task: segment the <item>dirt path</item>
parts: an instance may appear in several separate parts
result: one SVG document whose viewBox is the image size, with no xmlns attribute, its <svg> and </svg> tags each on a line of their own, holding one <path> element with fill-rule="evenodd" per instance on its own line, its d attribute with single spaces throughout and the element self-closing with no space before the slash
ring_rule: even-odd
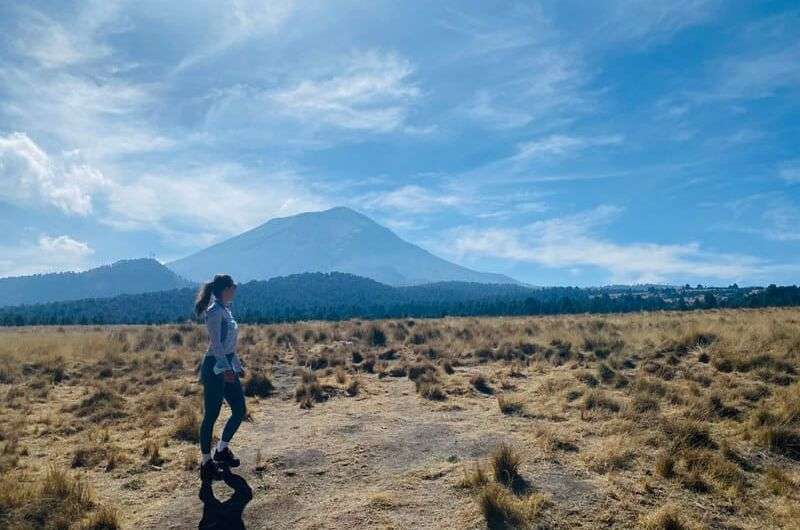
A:
<svg viewBox="0 0 800 530">
<path fill-rule="evenodd" d="M 334 398 L 307 411 L 300 409 L 285 389 L 292 388 L 291 381 L 277 381 L 282 391 L 272 398 L 249 403 L 254 421 L 243 424 L 233 446 L 244 462 L 237 472 L 252 489 L 252 500 L 245 506 L 242 519 L 247 528 L 282 529 L 372 528 L 461 529 L 486 527 L 470 493 L 455 486 L 463 475 L 464 466 L 486 456 L 498 442 L 507 441 L 525 448 L 526 461 L 523 467 L 535 488 L 549 492 L 556 506 L 568 506 L 575 513 L 601 501 L 593 497 L 594 488 L 588 477 L 577 476 L 551 459 L 546 459 L 530 440 L 533 422 L 542 421 L 501 415 L 494 398 L 475 395 L 453 398 L 440 403 L 420 399 L 409 379 L 367 377 L 365 388 L 357 398 Z M 177 486 L 140 519 L 142 528 L 197 528 L 204 507 L 198 496 L 199 484 L 193 476 Z M 563 512 L 549 526 L 579 528 L 580 521 Z M 231 496 L 233 490 L 222 482 L 213 484 L 215 497 L 222 502 Z"/>
</svg>

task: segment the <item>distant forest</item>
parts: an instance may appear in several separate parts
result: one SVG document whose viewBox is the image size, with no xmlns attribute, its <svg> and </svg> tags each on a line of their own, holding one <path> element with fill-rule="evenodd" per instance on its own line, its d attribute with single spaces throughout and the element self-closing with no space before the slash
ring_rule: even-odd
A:
<svg viewBox="0 0 800 530">
<path fill-rule="evenodd" d="M 362 277 L 341 273 L 305 273 L 263 281 L 252 281 L 239 287 L 233 310 L 236 319 L 243 323 L 270 323 L 303 320 L 337 320 L 353 318 L 377 319 L 382 318 L 464 316 L 536 315 L 578 313 L 619 313 L 658 310 L 687 310 L 692 309 L 789 306 L 800 306 L 800 286 L 739 287 L 735 285 L 725 288 L 650 286 L 628 286 L 597 288 L 558 287 L 538 288 L 510 285 L 446 282 L 406 287 L 393 287 Z M 145 324 L 176 323 L 191 319 L 195 290 L 191 287 L 158 292 L 0 308 L 0 325 Z"/>
</svg>

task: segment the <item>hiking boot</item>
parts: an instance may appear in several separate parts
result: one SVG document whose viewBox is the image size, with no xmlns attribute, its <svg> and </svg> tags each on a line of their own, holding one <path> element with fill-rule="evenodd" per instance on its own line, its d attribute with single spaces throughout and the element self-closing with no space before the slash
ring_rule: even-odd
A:
<svg viewBox="0 0 800 530">
<path fill-rule="evenodd" d="M 241 461 L 235 457 L 230 449 L 226 447 L 226 448 L 221 451 L 217 449 L 213 457 L 213 461 L 220 466 L 229 468 L 232 467 L 239 467 Z"/>
<path fill-rule="evenodd" d="M 200 467 L 200 472 L 201 480 L 204 481 L 223 480 L 223 472 L 217 464 L 213 459 L 212 459 L 203 464 Z"/>
</svg>

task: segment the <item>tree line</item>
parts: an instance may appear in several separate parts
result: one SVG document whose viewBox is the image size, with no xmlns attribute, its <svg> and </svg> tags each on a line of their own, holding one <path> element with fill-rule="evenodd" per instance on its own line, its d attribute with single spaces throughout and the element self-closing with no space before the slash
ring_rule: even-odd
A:
<svg viewBox="0 0 800 530">
<path fill-rule="evenodd" d="M 365 278 L 343 273 L 308 273 L 243 284 L 239 287 L 233 311 L 238 321 L 244 323 L 269 323 L 305 320 L 339 320 L 353 318 L 401 318 L 408 317 L 553 315 L 576 313 L 623 313 L 645 311 L 749 307 L 800 306 L 800 287 L 771 285 L 765 288 L 732 286 L 728 288 L 654 287 L 587 288 L 565 287 L 532 288 L 518 285 L 502 285 L 459 282 L 444 282 L 419 286 L 393 287 Z M 49 325 L 157 324 L 183 322 L 190 319 L 195 292 L 191 287 L 158 292 L 0 308 L 0 326 Z"/>
</svg>

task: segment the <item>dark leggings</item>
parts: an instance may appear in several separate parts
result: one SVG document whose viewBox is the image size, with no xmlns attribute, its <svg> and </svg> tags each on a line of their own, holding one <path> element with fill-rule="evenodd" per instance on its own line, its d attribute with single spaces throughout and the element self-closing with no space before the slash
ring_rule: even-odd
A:
<svg viewBox="0 0 800 530">
<path fill-rule="evenodd" d="M 204 455 L 210 453 L 212 437 L 214 425 L 218 417 L 223 400 L 227 401 L 232 413 L 222 432 L 221 439 L 226 442 L 230 442 L 245 415 L 245 400 L 241 384 L 238 378 L 232 383 L 225 383 L 222 374 L 216 375 L 213 370 L 215 359 L 211 356 L 206 356 L 201 369 L 201 378 L 204 388 L 204 415 L 200 430 L 200 441 L 201 451 Z"/>
</svg>

